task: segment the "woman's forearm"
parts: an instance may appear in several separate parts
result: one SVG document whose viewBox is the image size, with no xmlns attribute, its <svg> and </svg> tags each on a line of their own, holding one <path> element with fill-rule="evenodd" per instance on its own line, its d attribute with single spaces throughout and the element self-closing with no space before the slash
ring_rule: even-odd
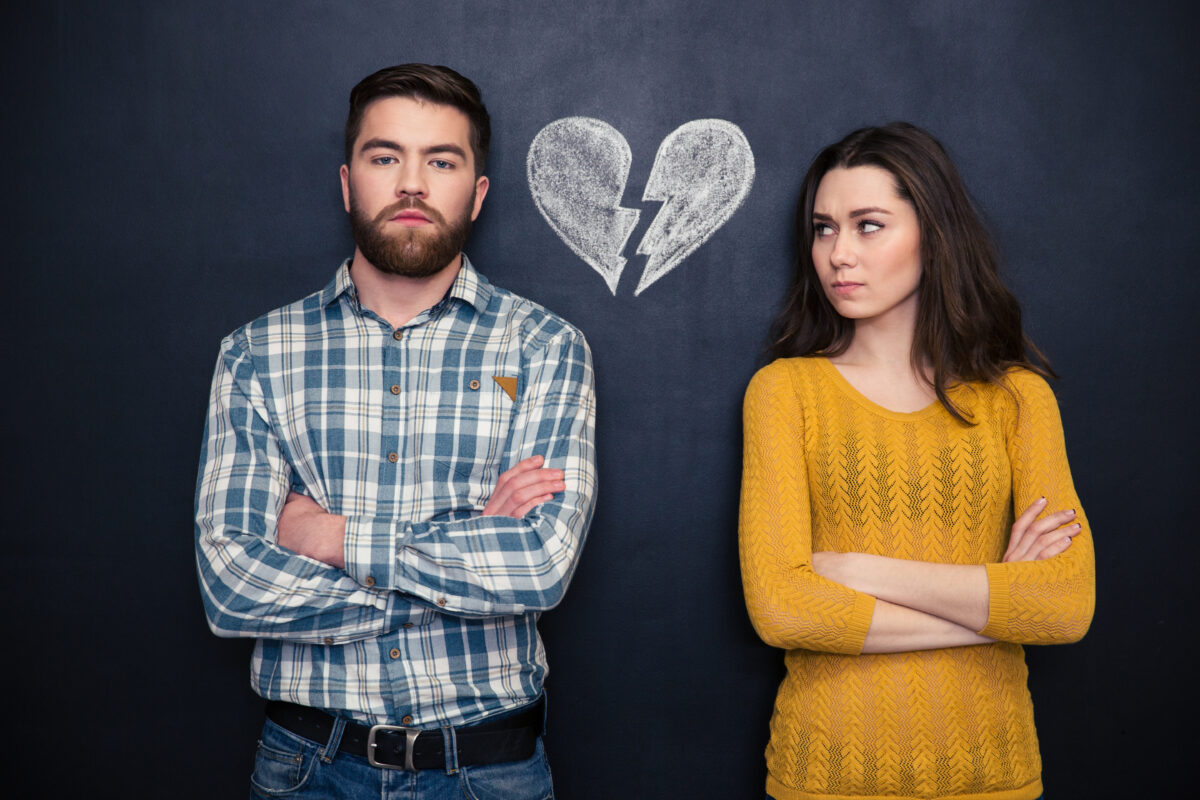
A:
<svg viewBox="0 0 1200 800">
<path fill-rule="evenodd" d="M 907 607 L 880 600 L 875 603 L 871 624 L 862 649 L 862 653 L 889 653 L 985 644 L 994 641 L 967 628 L 940 617 Z"/>
<path fill-rule="evenodd" d="M 982 630 L 987 625 L 989 606 L 989 588 L 986 569 L 983 565 L 959 565 L 907 560 L 860 553 L 826 553 L 814 553 L 813 566 L 819 574 L 845 586 L 897 605 L 938 617 L 972 632 Z"/>
</svg>

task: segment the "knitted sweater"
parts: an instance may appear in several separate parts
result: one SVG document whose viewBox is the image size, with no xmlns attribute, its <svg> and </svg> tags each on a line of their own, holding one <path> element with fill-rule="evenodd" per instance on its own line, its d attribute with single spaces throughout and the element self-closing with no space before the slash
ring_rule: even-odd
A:
<svg viewBox="0 0 1200 800">
<path fill-rule="evenodd" d="M 1070 476 L 1056 401 L 1045 381 L 1027 370 L 1009 370 L 1005 387 L 981 382 L 953 387 L 949 398 L 977 424 L 959 424 L 939 402 L 913 414 L 889 411 L 864 398 L 825 358 L 780 359 L 756 373 L 746 393 L 744 466 L 739 542 L 746 602 L 753 625 L 766 643 L 785 649 L 786 676 L 778 691 L 767 752 L 767 791 L 779 800 L 881 797 L 1028 800 L 1041 794 L 1040 764 L 1022 645 L 1078 641 L 1089 627 L 1094 605 L 1094 563 L 1091 536 Z M 810 554 L 829 550 L 953 564 L 986 564 L 990 615 L 981 633 L 997 641 L 993 644 L 887 654 L 861 654 L 876 599 L 816 575 Z M 1076 509 L 1082 530 L 1063 554 L 1038 562 L 1002 563 L 1014 515 L 1044 494 L 1050 510 Z"/>
</svg>

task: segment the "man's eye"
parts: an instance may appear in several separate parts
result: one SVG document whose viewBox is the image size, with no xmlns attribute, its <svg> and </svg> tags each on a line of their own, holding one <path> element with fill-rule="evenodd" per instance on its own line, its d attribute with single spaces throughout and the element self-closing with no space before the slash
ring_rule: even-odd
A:
<svg viewBox="0 0 1200 800">
<path fill-rule="evenodd" d="M 452 163 L 448 161 L 439 159 L 431 162 L 433 166 L 439 169 L 449 169 L 453 167 Z"/>
<path fill-rule="evenodd" d="M 390 165 L 397 162 L 394 156 L 378 156 L 372 159 L 373 163 L 381 165 Z"/>
</svg>

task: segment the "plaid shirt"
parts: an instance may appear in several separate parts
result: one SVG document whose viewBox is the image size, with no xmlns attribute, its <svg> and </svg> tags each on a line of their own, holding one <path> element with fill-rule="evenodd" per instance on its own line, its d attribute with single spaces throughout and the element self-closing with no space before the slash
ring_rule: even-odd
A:
<svg viewBox="0 0 1200 800">
<path fill-rule="evenodd" d="M 213 382 L 195 500 L 198 571 L 209 625 L 218 636 L 255 637 L 251 685 L 260 696 L 340 711 L 360 721 L 425 727 L 470 722 L 532 701 L 540 694 L 547 667 L 535 622 L 562 599 L 583 544 L 594 506 L 594 394 L 590 352 L 581 333 L 538 305 L 490 285 L 464 258 L 460 272 L 444 299 L 397 330 L 359 303 L 346 262 L 326 288 L 242 327 L 223 340 Z M 276 520 L 290 489 L 306 493 L 328 511 L 347 516 L 344 570 L 276 546 Z M 522 519 L 480 516 L 501 472 L 535 453 L 565 473 L 566 489 Z"/>
</svg>

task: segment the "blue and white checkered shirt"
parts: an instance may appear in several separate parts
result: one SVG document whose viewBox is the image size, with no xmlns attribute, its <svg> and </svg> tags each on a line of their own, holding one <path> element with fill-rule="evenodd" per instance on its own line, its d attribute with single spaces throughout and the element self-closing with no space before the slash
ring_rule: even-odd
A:
<svg viewBox="0 0 1200 800">
<path fill-rule="evenodd" d="M 537 699 L 548 667 L 535 625 L 540 613 L 561 601 L 577 562 L 594 509 L 594 391 L 590 353 L 582 333 L 538 305 L 490 285 L 464 258 L 461 271 L 444 299 L 397 330 L 360 304 L 346 262 L 325 289 L 245 325 L 223 340 L 213 382 L 196 493 L 197 563 L 209 626 L 220 636 L 255 637 L 251 686 L 262 696 L 346 713 L 358 721 L 427 727 L 471 722 Z M 347 517 L 344 571 L 276 546 L 277 517 L 291 489 L 308 494 L 326 510 Z M 520 519 L 480 515 L 502 471 L 536 453 L 565 473 L 566 490 Z"/>
</svg>

